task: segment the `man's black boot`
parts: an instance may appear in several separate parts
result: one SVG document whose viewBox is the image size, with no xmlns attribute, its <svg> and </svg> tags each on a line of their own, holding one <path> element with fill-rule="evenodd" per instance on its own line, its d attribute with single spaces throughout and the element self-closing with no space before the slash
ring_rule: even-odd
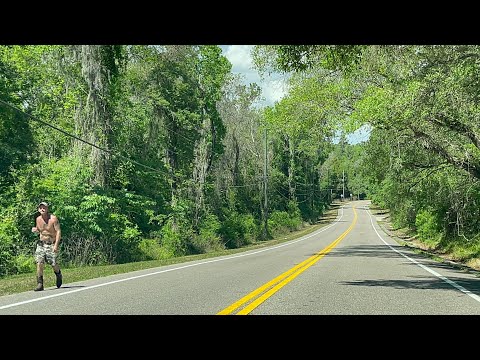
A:
<svg viewBox="0 0 480 360">
<path fill-rule="evenodd" d="M 36 291 L 40 291 L 44 290 L 43 280 L 43 276 L 37 276 L 37 285 L 35 289 L 33 290 Z"/>
<path fill-rule="evenodd" d="M 56 276 L 56 284 L 57 288 L 60 288 L 62 284 L 62 274 L 60 269 L 58 273 L 57 274 L 54 270 L 54 272 Z"/>
</svg>

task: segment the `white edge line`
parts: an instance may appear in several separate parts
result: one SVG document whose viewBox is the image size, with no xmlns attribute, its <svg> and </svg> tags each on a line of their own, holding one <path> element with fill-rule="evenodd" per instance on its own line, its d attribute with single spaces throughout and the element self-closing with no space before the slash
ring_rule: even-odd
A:
<svg viewBox="0 0 480 360">
<path fill-rule="evenodd" d="M 432 274 L 439 278 L 453 287 L 476 300 L 478 302 L 480 302 L 480 296 L 473 293 L 467 289 L 453 281 L 442 275 L 426 266 L 411 258 L 402 252 L 394 248 L 386 242 L 380 235 L 374 225 L 372 216 L 369 209 L 368 209 L 367 213 L 369 214 L 372 226 L 375 231 L 377 235 L 382 241 L 386 245 L 391 249 L 422 268 Z"/>
<path fill-rule="evenodd" d="M 113 284 L 136 279 L 149 276 L 187 268 L 220 261 L 223 261 L 235 258 L 252 255 L 290 245 L 305 240 L 322 232 L 337 224 L 342 218 L 344 214 L 344 210 L 342 205 L 341 209 L 342 211 L 341 216 L 336 219 L 335 222 L 309 235 L 302 237 L 297 240 L 266 248 L 261 250 L 234 255 L 228 257 L 218 258 L 201 262 L 158 271 L 150 273 L 117 280 L 86 287 L 56 294 L 44 296 L 40 298 L 32 299 L 6 305 L 0 306 L 0 310 L 48 299 L 71 294 L 82 291 L 88 290 Z"/>
</svg>

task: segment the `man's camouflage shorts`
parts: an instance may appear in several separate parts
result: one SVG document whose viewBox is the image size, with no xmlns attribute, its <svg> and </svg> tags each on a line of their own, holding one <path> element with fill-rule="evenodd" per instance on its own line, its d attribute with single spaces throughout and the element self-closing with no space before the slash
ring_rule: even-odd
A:
<svg viewBox="0 0 480 360">
<path fill-rule="evenodd" d="M 56 264 L 56 254 L 53 249 L 54 245 L 52 242 L 52 244 L 48 244 L 41 242 L 43 241 L 38 241 L 35 253 L 35 259 L 36 263 L 45 263 L 45 262 L 53 266 L 57 265 Z"/>
</svg>

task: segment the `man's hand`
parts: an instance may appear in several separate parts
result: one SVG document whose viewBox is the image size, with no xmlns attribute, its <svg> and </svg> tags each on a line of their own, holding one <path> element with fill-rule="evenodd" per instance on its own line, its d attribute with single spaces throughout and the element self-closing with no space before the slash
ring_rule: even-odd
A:
<svg viewBox="0 0 480 360">
<path fill-rule="evenodd" d="M 37 227 L 32 227 L 31 231 L 34 233 L 38 233 L 38 231 Z"/>
</svg>

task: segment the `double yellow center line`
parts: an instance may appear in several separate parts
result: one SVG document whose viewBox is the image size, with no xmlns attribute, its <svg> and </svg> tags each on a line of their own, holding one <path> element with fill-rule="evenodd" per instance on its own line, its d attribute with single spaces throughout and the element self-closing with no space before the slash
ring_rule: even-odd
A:
<svg viewBox="0 0 480 360">
<path fill-rule="evenodd" d="M 354 217 L 353 221 L 349 228 L 334 241 L 326 247 L 314 255 L 299 264 L 260 287 L 218 313 L 216 315 L 229 315 L 233 314 L 240 315 L 247 315 L 270 297 L 295 278 L 326 255 L 328 253 L 352 230 L 357 220 L 357 212 L 353 206 Z"/>
</svg>

